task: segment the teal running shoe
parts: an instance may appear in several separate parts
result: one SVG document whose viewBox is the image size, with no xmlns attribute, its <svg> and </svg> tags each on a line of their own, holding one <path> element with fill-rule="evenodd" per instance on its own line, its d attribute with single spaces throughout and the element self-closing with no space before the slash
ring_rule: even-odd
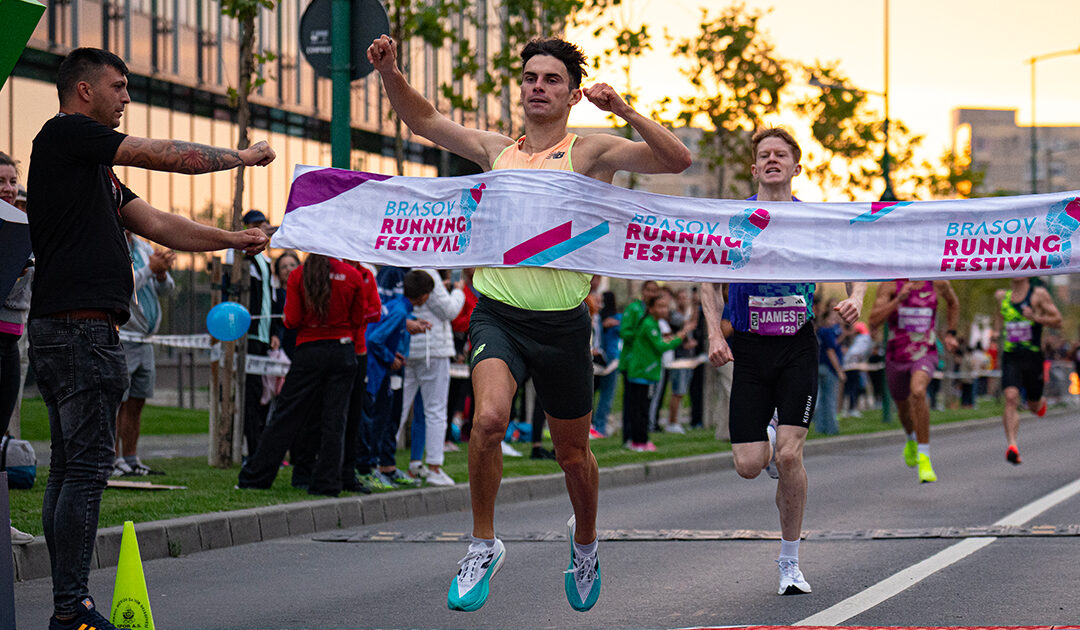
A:
<svg viewBox="0 0 1080 630">
<path fill-rule="evenodd" d="M 571 554 L 570 564 L 564 574 L 565 592 L 569 603 L 574 610 L 581 612 L 589 611 L 595 604 L 598 599 L 601 588 L 601 577 L 597 553 L 584 557 L 578 557 L 574 544 L 576 517 L 572 515 L 567 523 L 569 534 Z"/>
<path fill-rule="evenodd" d="M 459 561 L 459 571 L 452 581 L 448 594 L 447 603 L 449 609 L 469 612 L 478 610 L 484 605 L 488 596 L 490 580 L 502 565 L 505 555 L 505 548 L 501 540 L 496 538 L 494 545 L 490 547 L 480 544 L 471 544 L 465 557 Z"/>
</svg>

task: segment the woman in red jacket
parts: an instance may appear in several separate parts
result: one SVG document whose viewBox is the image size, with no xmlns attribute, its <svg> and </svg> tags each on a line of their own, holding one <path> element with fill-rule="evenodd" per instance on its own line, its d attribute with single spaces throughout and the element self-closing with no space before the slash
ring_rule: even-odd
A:
<svg viewBox="0 0 1080 630">
<path fill-rule="evenodd" d="M 289 372 L 278 398 L 274 414 L 268 423 L 255 453 L 248 458 L 239 474 L 239 487 L 267 489 L 272 485 L 285 453 L 301 430 L 320 430 L 317 458 L 308 489 L 309 494 L 335 496 L 341 491 L 346 419 L 356 367 L 354 336 L 367 320 L 369 311 L 363 277 L 356 269 L 338 260 L 311 253 L 304 264 L 292 272 L 288 278 L 284 317 L 285 327 L 297 329 L 296 347 Z M 322 407 L 314 425 L 306 424 L 310 409 Z"/>
</svg>

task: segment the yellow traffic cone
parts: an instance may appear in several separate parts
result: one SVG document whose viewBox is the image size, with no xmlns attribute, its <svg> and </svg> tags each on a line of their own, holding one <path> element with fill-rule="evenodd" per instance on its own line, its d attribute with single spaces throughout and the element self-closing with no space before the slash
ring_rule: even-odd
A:
<svg viewBox="0 0 1080 630">
<path fill-rule="evenodd" d="M 154 626 L 144 574 L 133 523 L 127 520 L 124 525 L 111 610 L 110 622 L 117 627 L 135 630 L 154 630 Z"/>
</svg>

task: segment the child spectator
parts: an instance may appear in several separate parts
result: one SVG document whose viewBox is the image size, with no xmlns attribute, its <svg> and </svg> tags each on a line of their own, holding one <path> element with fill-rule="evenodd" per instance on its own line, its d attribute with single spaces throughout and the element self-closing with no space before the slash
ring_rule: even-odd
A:
<svg viewBox="0 0 1080 630">
<path fill-rule="evenodd" d="M 660 293 L 645 298 L 646 314 L 640 321 L 629 352 L 625 348 L 622 356 L 626 363 L 626 399 L 627 405 L 624 409 L 629 427 L 629 449 L 638 452 L 651 452 L 657 449 L 648 439 L 648 416 L 651 397 L 663 374 L 662 357 L 665 352 L 680 346 L 692 329 L 684 328 L 673 338 L 666 340 L 662 337 L 659 322 L 667 318 L 670 311 L 670 302 L 666 294 Z"/>
</svg>

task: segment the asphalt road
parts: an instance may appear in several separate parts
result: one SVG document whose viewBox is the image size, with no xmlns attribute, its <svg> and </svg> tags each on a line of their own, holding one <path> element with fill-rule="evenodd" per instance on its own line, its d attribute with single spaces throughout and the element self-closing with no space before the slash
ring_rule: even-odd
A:
<svg viewBox="0 0 1080 630">
<path fill-rule="evenodd" d="M 700 536 L 737 530 L 779 531 L 771 479 L 741 480 L 732 470 L 605 491 L 601 493 L 600 529 L 634 531 L 648 540 L 600 542 L 603 594 L 591 613 L 574 613 L 566 603 L 562 585 L 568 554 L 565 540 L 507 542 L 507 561 L 494 579 L 488 604 L 476 613 L 453 613 L 445 608 L 446 590 L 466 547 L 461 542 L 319 542 L 307 537 L 284 539 L 144 563 L 156 626 L 166 628 L 670 628 L 762 624 L 974 626 L 1080 623 L 1080 525 L 1069 535 L 872 539 L 866 533 L 915 535 L 910 530 L 1002 524 L 1063 527 L 1080 524 L 1080 415 L 1074 412 L 1040 419 L 1022 417 L 1020 467 L 1005 463 L 1003 430 L 995 426 L 932 439 L 932 458 L 940 481 L 922 485 L 902 461 L 900 443 L 807 458 L 810 485 L 800 562 L 814 594 L 777 597 L 776 540 L 671 540 L 664 530 L 681 529 Z M 500 506 L 496 527 L 506 538 L 528 539 L 562 535 L 570 511 L 568 498 L 560 498 Z M 16 610 L 19 627 L 43 627 L 52 609 L 48 579 L 16 584 Z M 412 534 L 469 531 L 468 512 L 387 523 L 376 530 Z M 102 569 L 91 575 L 91 589 L 101 607 L 107 609 L 116 573 Z"/>
</svg>

